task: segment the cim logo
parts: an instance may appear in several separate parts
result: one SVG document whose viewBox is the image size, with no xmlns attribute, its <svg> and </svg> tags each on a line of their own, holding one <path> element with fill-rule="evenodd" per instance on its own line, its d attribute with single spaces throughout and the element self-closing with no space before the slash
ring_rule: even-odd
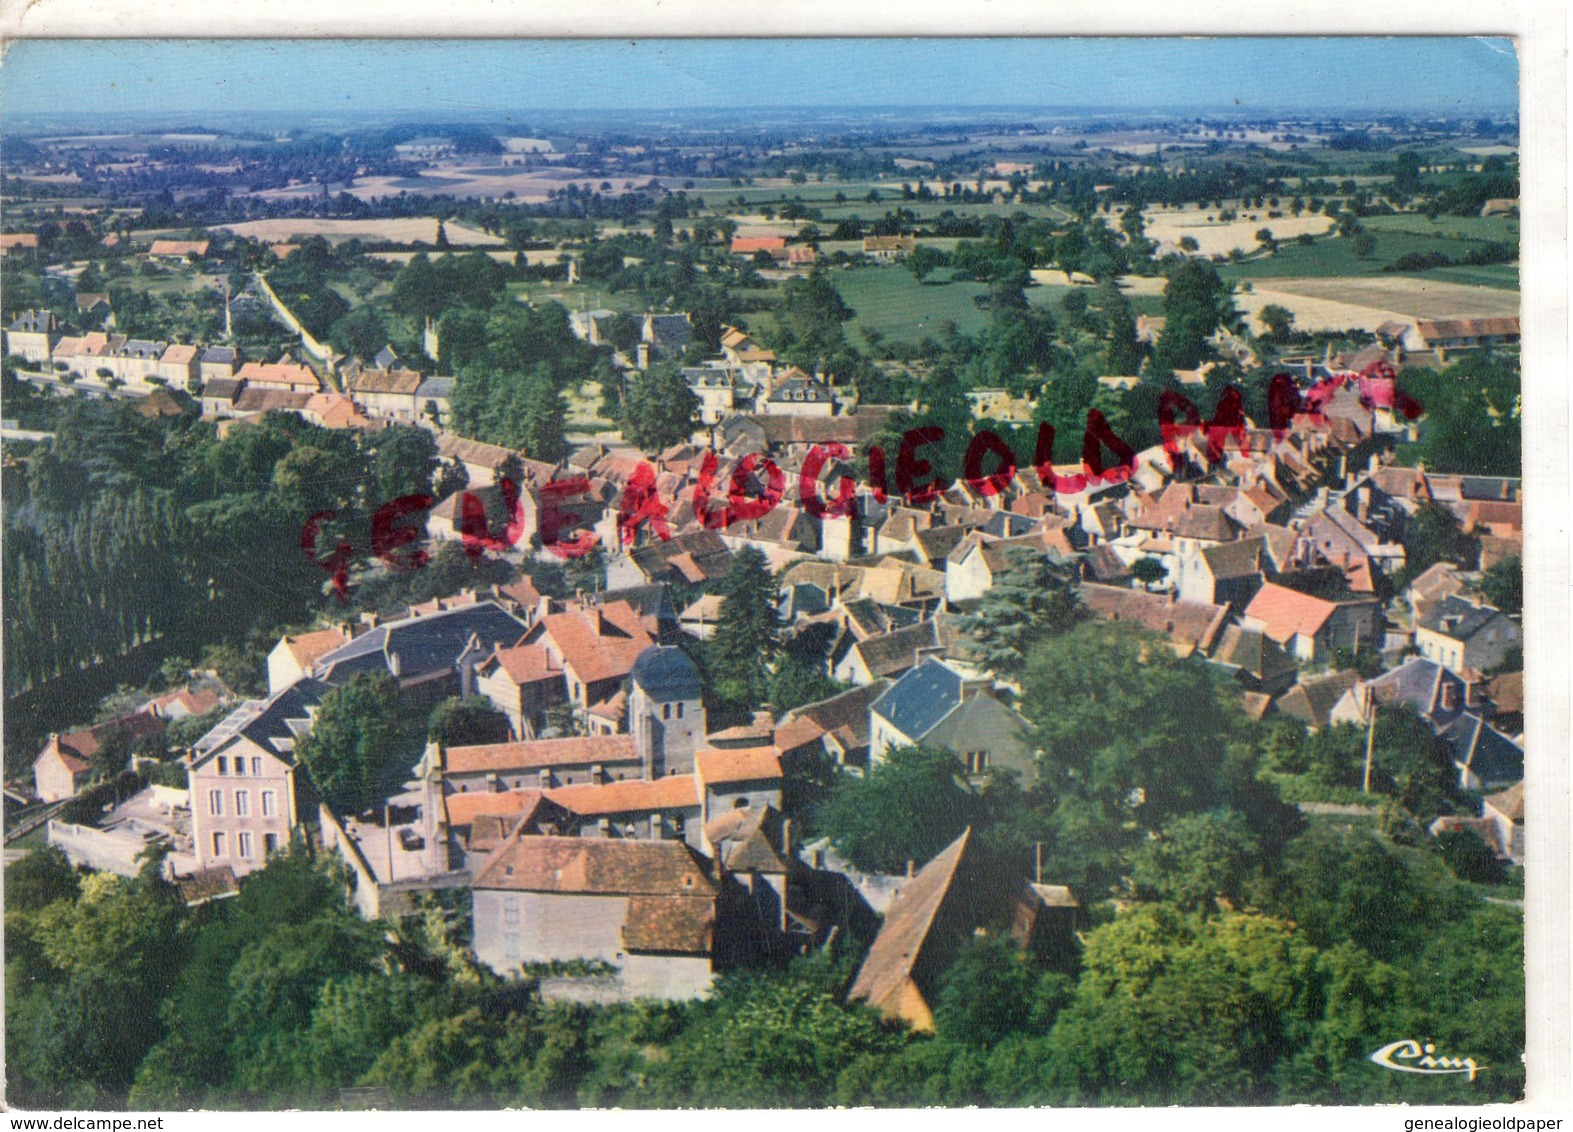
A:
<svg viewBox="0 0 1573 1132">
<path fill-rule="evenodd" d="M 1435 1046 L 1430 1043 L 1422 1044 L 1411 1039 L 1404 1039 L 1385 1046 L 1370 1055 L 1370 1060 L 1383 1068 L 1403 1072 L 1431 1075 L 1467 1074 L 1469 1080 L 1473 1081 L 1479 1072 L 1488 1067 L 1479 1066 L 1471 1057 L 1435 1056 Z"/>
</svg>

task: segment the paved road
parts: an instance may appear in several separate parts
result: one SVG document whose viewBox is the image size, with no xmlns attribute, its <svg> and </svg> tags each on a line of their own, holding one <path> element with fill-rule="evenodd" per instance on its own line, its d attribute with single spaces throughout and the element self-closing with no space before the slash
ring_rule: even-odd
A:
<svg viewBox="0 0 1573 1132">
<path fill-rule="evenodd" d="M 51 439 L 55 436 L 53 432 L 15 428 L 0 428 L 0 438 L 33 441 Z"/>
</svg>

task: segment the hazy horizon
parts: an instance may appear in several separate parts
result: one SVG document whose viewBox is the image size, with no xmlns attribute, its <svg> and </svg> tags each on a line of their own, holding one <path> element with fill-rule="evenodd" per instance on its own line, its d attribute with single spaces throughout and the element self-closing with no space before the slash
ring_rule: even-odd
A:
<svg viewBox="0 0 1573 1132">
<path fill-rule="evenodd" d="M 742 116 L 750 111 L 817 115 L 917 111 L 1078 115 L 1384 116 L 1512 114 L 1518 110 L 1518 62 L 1512 40 L 1469 37 L 1275 39 L 962 39 L 377 41 L 373 40 L 23 40 L 10 43 L 0 75 L 0 115 L 10 122 L 115 116 L 186 117 L 283 114 L 332 119 L 389 115 L 473 119 L 573 113 Z M 70 104 L 62 105 L 61 76 L 69 76 Z"/>
</svg>

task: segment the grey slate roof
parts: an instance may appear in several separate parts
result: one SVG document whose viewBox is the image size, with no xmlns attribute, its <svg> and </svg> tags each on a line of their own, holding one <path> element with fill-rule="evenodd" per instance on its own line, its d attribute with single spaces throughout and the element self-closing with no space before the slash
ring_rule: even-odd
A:
<svg viewBox="0 0 1573 1132">
<path fill-rule="evenodd" d="M 1479 715 L 1472 712 L 1463 715 L 1439 733 L 1452 747 L 1454 761 L 1460 768 L 1466 768 L 1483 782 L 1488 788 L 1506 785 L 1523 780 L 1523 750 L 1509 738 L 1488 725 Z"/>
<path fill-rule="evenodd" d="M 651 646 L 640 653 L 631 671 L 632 680 L 655 700 L 664 702 L 698 699 L 701 694 L 701 682 L 696 668 L 683 650 L 676 647 Z"/>
<path fill-rule="evenodd" d="M 475 636 L 483 650 L 513 646 L 526 634 L 525 624 L 489 600 L 464 607 L 383 624 L 320 658 L 316 667 L 324 680 L 338 685 L 358 672 L 391 671 L 391 655 L 398 654 L 402 680 L 451 668 Z"/>
<path fill-rule="evenodd" d="M 1450 595 L 1432 608 L 1420 622 L 1421 626 L 1459 641 L 1467 641 L 1497 618 L 1505 616 L 1495 608 L 1488 606 L 1478 606 L 1473 602 L 1455 595 Z"/>
<path fill-rule="evenodd" d="M 1298 669 L 1297 662 L 1269 637 L 1257 630 L 1244 629 L 1237 625 L 1231 625 L 1225 629 L 1220 646 L 1213 658 L 1217 663 L 1238 668 L 1259 680 L 1268 682 Z"/>
<path fill-rule="evenodd" d="M 258 745 L 275 752 L 288 762 L 294 762 L 293 749 L 295 741 L 310 730 L 310 712 L 332 688 L 319 681 L 306 676 L 265 701 L 250 701 L 238 708 L 193 744 L 194 763 L 200 763 L 237 735 L 242 735 Z"/>
<path fill-rule="evenodd" d="M 1214 579 L 1220 579 L 1255 576 L 1261 572 L 1261 560 L 1264 549 L 1263 539 L 1259 536 L 1207 548 L 1201 552 Z"/>
<path fill-rule="evenodd" d="M 1416 657 L 1368 681 L 1367 685 L 1379 705 L 1402 703 L 1409 706 L 1439 729 L 1454 721 L 1462 713 L 1466 687 L 1462 680 L 1433 661 Z M 1457 703 L 1452 709 L 1442 707 L 1441 686 L 1451 684 L 1457 687 Z"/>
<path fill-rule="evenodd" d="M 915 741 L 919 741 L 959 706 L 962 700 L 963 679 L 958 673 L 931 657 L 906 673 L 887 691 L 873 703 L 870 710 Z"/>
<path fill-rule="evenodd" d="M 785 589 L 778 604 L 778 615 L 789 623 L 798 617 L 825 612 L 830 606 L 824 589 L 812 583 L 803 582 L 792 585 Z"/>
<path fill-rule="evenodd" d="M 1040 526 L 1040 521 L 1027 516 L 1005 511 L 998 511 L 979 528 L 982 532 L 1002 538 L 1013 538 L 1027 534 Z"/>
<path fill-rule="evenodd" d="M 46 310 L 29 310 L 19 313 L 9 327 L 10 331 L 41 333 L 49 332 L 55 330 L 55 323 L 53 311 Z"/>
</svg>

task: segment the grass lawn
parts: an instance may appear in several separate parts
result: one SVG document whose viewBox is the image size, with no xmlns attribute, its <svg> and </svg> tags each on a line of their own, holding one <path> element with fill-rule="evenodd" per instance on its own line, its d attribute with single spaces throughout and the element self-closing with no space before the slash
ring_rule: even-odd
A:
<svg viewBox="0 0 1573 1132">
<path fill-rule="evenodd" d="M 586 309 L 608 309 L 628 314 L 646 314 L 646 308 L 636 290 L 612 291 L 596 284 L 568 286 L 564 283 L 531 281 L 511 281 L 506 284 L 508 294 L 518 300 L 527 295 L 530 303 L 558 302 L 571 311 Z"/>
<path fill-rule="evenodd" d="M 988 325 L 989 314 L 975 305 L 974 297 L 988 293 L 986 284 L 971 282 L 930 282 L 920 284 L 905 268 L 894 266 L 857 268 L 831 273 L 831 278 L 845 302 L 857 313 L 848 325 L 848 338 L 855 344 L 862 342 L 862 331 L 873 329 L 889 340 L 916 343 L 927 337 L 939 337 L 942 327 L 953 320 L 962 334 L 976 334 Z"/>
</svg>

